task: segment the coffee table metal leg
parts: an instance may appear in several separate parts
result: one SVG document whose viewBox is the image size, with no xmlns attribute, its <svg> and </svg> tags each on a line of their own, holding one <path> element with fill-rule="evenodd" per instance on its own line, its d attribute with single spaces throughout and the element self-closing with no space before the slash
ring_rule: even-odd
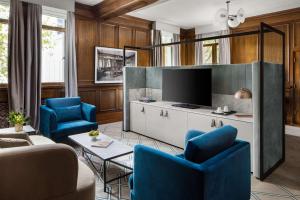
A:
<svg viewBox="0 0 300 200">
<path fill-rule="evenodd" d="M 107 192 L 106 184 L 107 186 L 106 179 L 106 160 L 104 160 L 103 165 L 103 176 L 104 188 L 104 192 Z"/>
</svg>

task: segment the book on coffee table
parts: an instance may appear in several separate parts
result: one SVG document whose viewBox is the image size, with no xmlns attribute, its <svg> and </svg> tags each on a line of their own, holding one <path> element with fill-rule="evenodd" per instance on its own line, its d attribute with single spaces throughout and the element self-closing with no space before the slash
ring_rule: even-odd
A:
<svg viewBox="0 0 300 200">
<path fill-rule="evenodd" d="M 91 146 L 93 147 L 106 148 L 113 143 L 113 140 L 107 139 L 101 139 L 101 140 L 93 142 Z"/>
</svg>

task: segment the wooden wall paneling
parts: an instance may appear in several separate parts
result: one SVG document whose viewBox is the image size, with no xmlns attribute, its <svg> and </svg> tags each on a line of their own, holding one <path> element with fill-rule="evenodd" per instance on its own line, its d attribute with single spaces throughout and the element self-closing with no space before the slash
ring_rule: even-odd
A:
<svg viewBox="0 0 300 200">
<path fill-rule="evenodd" d="M 123 48 L 126 45 L 132 46 L 133 44 L 133 37 L 134 37 L 133 35 L 134 33 L 132 28 L 128 27 L 120 26 L 119 29 L 119 38 L 118 36 L 119 40 L 119 48 Z"/>
<path fill-rule="evenodd" d="M 97 90 L 93 88 L 79 88 L 79 93 L 78 91 L 80 98 L 81 96 L 81 101 L 87 103 L 94 105 L 97 107 L 99 107 L 99 102 L 97 100 Z"/>
<path fill-rule="evenodd" d="M 101 23 L 100 22 L 98 26 L 99 28 L 100 40 L 99 44 L 101 45 L 99 46 L 114 48 L 116 46 L 117 40 L 117 35 L 116 37 L 117 30 L 117 26 L 113 24 Z"/>
<path fill-rule="evenodd" d="M 282 40 L 281 36 L 275 33 L 271 32 L 269 33 L 265 33 L 265 56 L 264 60 L 267 62 L 278 63 L 282 63 Z M 285 72 L 286 76 L 286 81 L 289 81 L 289 70 L 290 72 L 289 65 L 289 24 L 283 24 L 281 25 L 274 26 L 274 27 L 283 32 L 285 32 L 286 36 L 285 40 L 286 46 L 285 52 L 286 54 L 286 64 L 285 62 L 286 70 Z"/>
<path fill-rule="evenodd" d="M 8 92 L 7 87 L 3 86 L 5 87 L 0 87 L 0 103 L 7 103 L 8 101 Z"/>
<path fill-rule="evenodd" d="M 77 52 L 77 65 L 79 85 L 89 85 L 94 83 L 94 79 L 95 51 L 95 47 L 97 44 L 97 21 L 93 20 L 88 20 L 80 18 L 76 20 L 76 30 Z"/>
<path fill-rule="evenodd" d="M 180 46 L 181 52 L 181 65 L 194 65 L 195 63 L 195 44 L 193 43 L 189 44 L 181 44 L 181 48 Z M 195 39 L 195 29 L 181 29 L 180 32 L 180 40 L 191 40 Z"/>
<path fill-rule="evenodd" d="M 123 110 L 123 88 L 119 87 L 117 90 L 117 110 Z"/>
<path fill-rule="evenodd" d="M 300 49 L 300 20 L 295 22 L 293 24 L 293 48 Z"/>
<path fill-rule="evenodd" d="M 135 32 L 135 46 L 142 47 L 147 46 L 151 43 L 150 38 L 150 31 L 148 30 L 136 29 Z M 149 66 L 150 64 L 150 50 L 138 50 L 138 66 Z"/>
<path fill-rule="evenodd" d="M 118 95 L 117 93 L 118 89 L 116 88 L 111 87 L 107 88 L 101 88 L 100 91 L 100 100 L 99 98 L 100 104 L 100 112 L 115 111 L 117 110 L 117 103 Z"/>
<path fill-rule="evenodd" d="M 153 22 L 129 16 L 121 16 L 105 21 L 102 20 L 93 16 L 93 10 L 89 7 L 76 4 L 76 10 L 79 13 L 75 13 L 76 17 L 76 35 L 77 55 L 77 59 L 79 94 L 82 98 L 83 101 L 96 105 L 97 109 L 97 120 L 100 124 L 105 123 L 114 122 L 122 120 L 123 99 L 122 84 L 94 84 L 94 65 L 95 55 L 94 51 L 95 46 L 101 46 L 115 48 L 123 48 L 124 45 L 142 45 L 140 46 L 150 45 L 150 33 Z M 139 52 L 138 65 L 145 65 L 149 62 L 147 56 Z"/>
<path fill-rule="evenodd" d="M 250 63 L 258 60 L 258 36 L 256 35 L 248 35 L 250 36 L 236 37 L 231 39 L 231 63 L 233 64 Z"/>
</svg>

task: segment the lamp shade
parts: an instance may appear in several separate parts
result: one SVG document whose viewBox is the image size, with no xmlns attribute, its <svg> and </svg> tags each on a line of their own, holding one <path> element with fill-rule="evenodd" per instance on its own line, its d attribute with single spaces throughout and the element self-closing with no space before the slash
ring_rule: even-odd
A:
<svg viewBox="0 0 300 200">
<path fill-rule="evenodd" d="M 252 93 L 249 89 L 245 88 L 242 88 L 236 92 L 234 96 L 236 99 L 251 99 L 252 97 Z"/>
</svg>

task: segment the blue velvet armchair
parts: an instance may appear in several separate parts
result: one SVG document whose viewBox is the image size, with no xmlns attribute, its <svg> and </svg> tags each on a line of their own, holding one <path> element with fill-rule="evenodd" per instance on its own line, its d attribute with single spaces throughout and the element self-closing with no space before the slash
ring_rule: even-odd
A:
<svg viewBox="0 0 300 200">
<path fill-rule="evenodd" d="M 131 200 L 227 200 L 249 200 L 251 185 L 250 180 L 251 176 L 250 171 L 250 146 L 247 142 L 235 140 L 237 130 L 229 125 L 206 134 L 198 131 L 191 131 L 187 134 L 184 154 L 175 156 L 144 146 L 140 145 L 135 146 L 134 153 L 134 171 L 129 180 L 129 184 L 131 191 Z"/>
<path fill-rule="evenodd" d="M 80 97 L 72 97 L 70 98 L 54 98 L 46 99 L 45 104 L 40 107 L 40 131 L 43 135 L 56 141 L 63 140 L 69 135 L 86 132 L 98 129 L 98 125 L 96 121 L 96 106 L 81 102 Z"/>
</svg>

